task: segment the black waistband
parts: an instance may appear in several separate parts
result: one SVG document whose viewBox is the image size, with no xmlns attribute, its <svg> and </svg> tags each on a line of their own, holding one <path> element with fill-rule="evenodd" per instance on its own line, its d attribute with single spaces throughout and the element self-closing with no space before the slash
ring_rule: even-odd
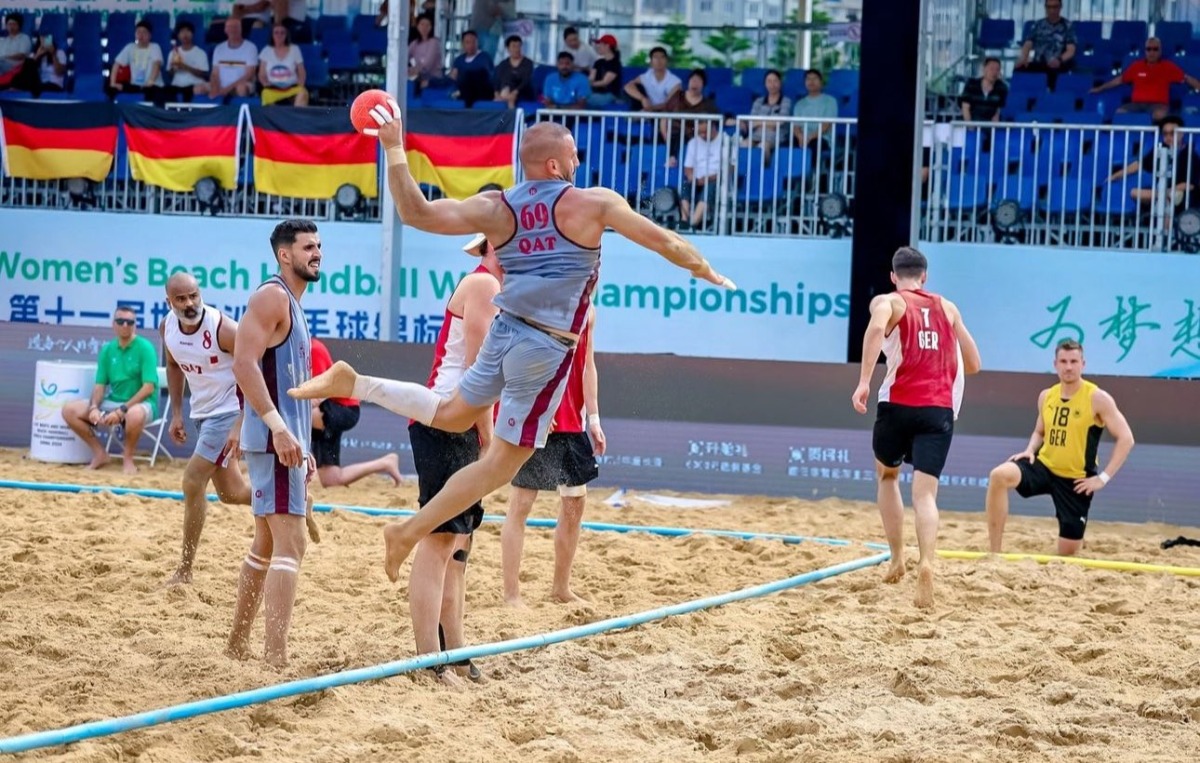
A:
<svg viewBox="0 0 1200 763">
<path fill-rule="evenodd" d="M 550 331 L 520 316 L 506 312 L 505 314 L 534 329 L 545 334 L 558 342 L 567 348 L 572 349 L 576 347 L 577 341 Z"/>
</svg>

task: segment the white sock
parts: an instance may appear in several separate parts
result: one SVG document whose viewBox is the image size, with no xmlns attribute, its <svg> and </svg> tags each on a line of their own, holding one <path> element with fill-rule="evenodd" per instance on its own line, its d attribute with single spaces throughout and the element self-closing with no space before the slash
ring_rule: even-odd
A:
<svg viewBox="0 0 1200 763">
<path fill-rule="evenodd" d="M 354 385 L 353 396 L 381 406 L 399 415 L 411 418 L 427 426 L 431 426 L 441 400 L 437 394 L 424 385 L 363 375 L 359 375 Z"/>
</svg>

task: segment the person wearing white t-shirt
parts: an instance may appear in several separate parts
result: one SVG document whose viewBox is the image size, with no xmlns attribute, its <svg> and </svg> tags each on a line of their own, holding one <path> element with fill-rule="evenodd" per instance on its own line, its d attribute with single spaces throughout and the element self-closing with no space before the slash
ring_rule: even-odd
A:
<svg viewBox="0 0 1200 763">
<path fill-rule="evenodd" d="M 643 111 L 663 111 L 671 97 L 682 88 L 682 81 L 668 69 L 669 58 L 665 48 L 658 46 L 650 51 L 650 68 L 636 79 L 625 85 L 625 93 L 636 103 L 640 104 Z"/>
<path fill-rule="evenodd" d="M 216 47 L 213 53 L 209 90 L 210 97 L 214 99 L 227 99 L 232 96 L 245 97 L 253 95 L 255 91 L 255 76 L 258 70 L 258 52 L 254 44 L 243 38 L 241 21 L 231 18 L 225 22 L 226 41 Z"/>
<path fill-rule="evenodd" d="M 22 31 L 24 19 L 21 13 L 10 13 L 5 16 L 5 36 L 0 38 L 0 89 L 31 89 L 24 86 L 23 80 L 29 79 L 29 68 L 25 65 L 32 50 L 32 39 Z"/>
<path fill-rule="evenodd" d="M 65 51 L 56 47 L 50 36 L 46 35 L 41 40 L 37 50 L 32 58 L 39 63 L 39 92 L 63 92 L 65 88 L 65 81 L 68 59 Z"/>
<path fill-rule="evenodd" d="M 697 229 L 703 225 L 708 207 L 716 204 L 719 178 L 725 158 L 725 137 L 718 122 L 713 119 L 696 122 L 696 135 L 687 142 L 684 164 L 685 185 L 683 189 L 680 210 L 684 219 Z"/>
<path fill-rule="evenodd" d="M 290 34 L 288 28 L 281 23 L 276 23 L 272 30 L 273 45 L 264 48 L 260 53 L 258 75 L 259 81 L 262 86 L 262 102 L 264 106 L 275 104 L 290 104 L 299 107 L 308 106 L 309 98 L 305 85 L 306 74 L 302 56 L 298 46 L 290 44 Z"/>
<path fill-rule="evenodd" d="M 194 43 L 194 25 L 190 22 L 185 20 L 179 22 L 176 28 L 177 45 L 173 47 L 167 66 L 172 75 L 171 93 L 173 101 L 176 94 L 181 95 L 184 102 L 192 102 L 195 95 L 208 93 L 210 70 L 207 53 Z"/>
<path fill-rule="evenodd" d="M 151 40 L 152 26 L 147 20 L 138 21 L 135 31 L 135 41 L 126 45 L 114 59 L 109 81 L 110 98 L 119 93 L 144 93 L 146 98 L 160 104 L 165 96 L 162 72 L 164 59 L 161 47 Z"/>
<path fill-rule="evenodd" d="M 574 69 L 588 75 L 598 56 L 591 46 L 582 44 L 577 28 L 570 26 L 563 31 L 563 44 L 558 51 L 572 53 Z"/>
</svg>

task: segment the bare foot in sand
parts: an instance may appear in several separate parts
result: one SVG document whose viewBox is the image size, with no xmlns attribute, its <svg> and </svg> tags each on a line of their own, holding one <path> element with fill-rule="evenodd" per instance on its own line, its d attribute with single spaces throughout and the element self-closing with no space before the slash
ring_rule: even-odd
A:
<svg viewBox="0 0 1200 763">
<path fill-rule="evenodd" d="M 305 518 L 308 534 L 313 543 L 321 543 L 321 538 L 320 527 L 316 522 L 313 511 L 313 498 L 310 493 L 307 499 Z"/>
<path fill-rule="evenodd" d="M 100 469 L 109 463 L 110 459 L 109 455 L 105 452 L 101 451 L 94 454 L 92 459 L 86 467 L 87 469 L 92 470 Z"/>
<path fill-rule="evenodd" d="M 893 561 L 886 572 L 883 577 L 883 582 L 889 584 L 894 584 L 899 582 L 904 576 L 906 572 L 904 562 L 902 561 Z"/>
<path fill-rule="evenodd" d="M 138 473 L 138 469 L 132 458 L 123 458 L 123 473 L 126 475 L 134 475 Z"/>
<path fill-rule="evenodd" d="M 465 686 L 463 679 L 458 676 L 454 671 L 443 666 L 438 666 L 442 669 L 431 669 L 435 680 L 445 686 L 452 689 L 461 691 Z"/>
<path fill-rule="evenodd" d="M 338 360 L 328 370 L 294 388 L 287 390 L 290 397 L 297 399 L 318 399 L 351 397 L 358 375 L 350 365 L 344 361 Z"/>
<path fill-rule="evenodd" d="M 179 585 L 187 585 L 193 583 L 193 571 L 189 568 L 180 567 L 176 571 L 168 580 L 165 584 L 166 587 L 171 587 Z"/>
<path fill-rule="evenodd" d="M 569 588 L 562 591 L 557 590 L 552 592 L 551 597 L 555 602 L 563 604 L 585 604 L 590 602 L 575 594 Z"/>
<path fill-rule="evenodd" d="M 252 658 L 252 654 L 247 644 L 237 644 L 229 643 L 223 653 L 228 658 L 239 661 L 247 661 Z"/>
<path fill-rule="evenodd" d="M 507 606 L 516 609 L 528 609 L 528 607 L 520 595 L 518 594 L 512 596 L 504 595 L 504 601 Z"/>
<path fill-rule="evenodd" d="M 464 678 L 476 683 L 481 683 L 485 681 L 481 670 L 472 662 L 468 661 L 468 665 L 459 665 L 453 666 L 453 670 L 459 677 Z"/>
<path fill-rule="evenodd" d="M 400 523 L 394 523 L 384 527 L 385 551 L 385 571 L 389 580 L 393 583 L 398 582 L 400 575 L 400 568 L 412 551 L 419 539 L 410 538 L 406 532 L 404 524 Z"/>
<path fill-rule="evenodd" d="M 399 487 L 402 482 L 401 474 L 399 468 L 399 459 L 398 455 L 394 453 L 390 453 L 385 457 L 388 462 L 388 467 L 385 473 L 393 481 L 395 486 Z"/>
<path fill-rule="evenodd" d="M 264 662 L 269 665 L 277 669 L 282 669 L 287 667 L 290 662 L 286 653 L 278 654 L 268 652 L 264 654 Z"/>
<path fill-rule="evenodd" d="M 918 567 L 917 580 L 917 588 L 914 603 L 917 608 L 926 609 L 931 609 L 934 605 L 933 585 L 934 581 L 933 569 L 931 565 L 923 564 Z"/>
</svg>

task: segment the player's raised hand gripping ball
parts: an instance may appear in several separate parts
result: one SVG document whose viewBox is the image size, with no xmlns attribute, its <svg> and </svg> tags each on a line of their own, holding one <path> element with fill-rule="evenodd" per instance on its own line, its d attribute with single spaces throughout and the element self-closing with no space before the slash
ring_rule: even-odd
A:
<svg viewBox="0 0 1200 763">
<path fill-rule="evenodd" d="M 363 92 L 355 98 L 350 109 L 350 116 L 352 124 L 360 133 L 374 137 L 378 135 L 378 127 L 388 121 L 399 120 L 399 107 L 386 91 L 378 89 L 372 89 Z"/>
</svg>

